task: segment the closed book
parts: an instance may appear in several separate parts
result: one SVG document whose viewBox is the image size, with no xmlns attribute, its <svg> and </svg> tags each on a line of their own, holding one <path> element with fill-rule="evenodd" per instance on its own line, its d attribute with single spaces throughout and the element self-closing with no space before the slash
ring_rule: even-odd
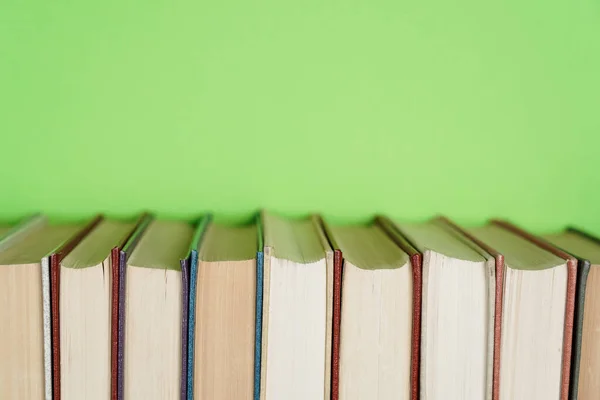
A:
<svg viewBox="0 0 600 400">
<path fill-rule="evenodd" d="M 187 345 L 186 358 L 186 365 L 183 369 L 182 373 L 185 380 L 185 389 L 182 389 L 181 399 L 193 399 L 194 355 L 195 338 L 194 334 L 195 328 L 195 314 L 197 287 L 198 265 L 198 253 L 201 242 L 212 216 L 209 214 L 200 219 L 196 225 L 194 235 L 191 242 L 188 256 L 189 258 L 189 275 L 187 278 L 189 281 L 189 288 L 186 301 L 187 303 L 187 331 L 185 345 Z"/>
<path fill-rule="evenodd" d="M 116 383 L 116 395 L 118 400 L 124 399 L 124 379 L 125 374 L 124 363 L 125 353 L 124 355 L 126 299 L 125 295 L 126 291 L 126 282 L 127 262 L 136 248 L 144 234 L 154 219 L 154 215 L 146 213 L 141 216 L 134 230 L 125 241 L 118 253 L 118 268 L 116 280 L 113 284 L 117 290 L 117 301 L 118 305 L 117 318 L 117 349 L 116 372 L 117 376 Z M 114 400 L 114 396 L 115 386 L 111 387 L 111 398 Z M 112 359 L 112 364 L 116 361 Z"/>
<path fill-rule="evenodd" d="M 0 352 L 2 359 L 0 366 L 0 398 L 14 399 L 44 398 L 49 400 L 53 398 L 53 353 L 52 349 L 53 345 L 51 305 L 51 296 L 50 257 L 58 251 L 66 253 L 84 236 L 91 224 L 50 224 L 44 216 L 36 215 L 16 226 L 4 231 L 0 240 L 0 320 Z M 60 385 L 54 385 L 55 389 L 60 389 Z"/>
<path fill-rule="evenodd" d="M 422 223 L 405 223 L 390 221 L 394 228 L 423 254 L 422 271 L 420 373 L 420 398 L 425 400 L 448 399 L 452 400 L 473 399 L 492 399 L 495 296 L 495 258 L 439 218 Z"/>
<path fill-rule="evenodd" d="M 593 235 L 574 228 L 570 228 L 560 233 L 544 235 L 544 239 L 572 255 L 578 259 L 576 294 L 574 315 L 573 346 L 570 371 L 571 375 L 569 395 L 570 400 L 581 400 L 596 399 L 600 390 L 600 253 L 600 240 Z"/>
<path fill-rule="evenodd" d="M 123 249 L 138 233 L 142 229 L 148 224 L 152 217 L 149 213 L 143 213 L 138 217 L 133 226 L 117 245 L 111 249 L 110 264 L 111 262 L 111 348 L 110 352 L 111 356 L 110 372 L 111 376 L 111 392 L 110 396 L 111 400 L 117 400 L 119 397 L 119 368 L 120 350 L 120 331 L 121 331 L 119 314 L 122 308 L 120 298 L 122 291 L 120 281 L 123 269 L 122 262 Z"/>
<path fill-rule="evenodd" d="M 59 298 L 61 399 L 105 399 L 110 397 L 116 400 L 117 388 L 118 318 L 118 293 L 119 251 L 135 228 L 137 221 L 121 221 L 110 219 L 103 219 L 89 233 L 60 263 L 60 289 Z"/>
<path fill-rule="evenodd" d="M 14 226 L 8 225 L 2 227 L 0 246 L 0 318 L 0 352 L 2 359 L 0 366 L 0 398 L 42 398 L 51 399 L 50 345 L 44 339 L 49 337 L 49 313 L 45 313 L 42 292 L 47 283 L 43 284 L 42 259 L 72 233 L 50 226 L 43 215 L 35 215 Z M 28 379 L 21 378 L 28 375 Z"/>
<path fill-rule="evenodd" d="M 504 256 L 504 264 L 499 383 L 499 399 L 568 399 L 570 372 L 577 263 L 576 259 L 545 241 L 505 221 L 495 220 L 485 226 L 467 229 L 469 233 L 481 241 L 494 248 Z"/>
<path fill-rule="evenodd" d="M 185 354 L 187 347 L 184 342 L 187 337 L 187 268 L 189 247 L 194 233 L 194 227 L 187 222 L 164 220 L 152 220 L 145 229 L 134 248 L 125 263 L 124 290 L 124 312 L 122 316 L 124 328 L 123 343 L 123 398 L 144 399 L 180 399 L 186 384 L 186 378 L 184 374 Z"/>
<path fill-rule="evenodd" d="M 74 235 L 55 249 L 49 256 L 50 292 L 51 332 L 50 338 L 52 351 L 52 391 L 54 400 L 60 400 L 62 393 L 62 384 L 61 380 L 62 376 L 61 361 L 61 322 L 60 313 L 61 309 L 60 304 L 61 282 L 61 263 L 73 250 L 77 246 L 103 221 L 104 216 L 98 215 L 85 225 L 77 227 Z M 43 263 L 42 267 L 45 269 Z"/>
<path fill-rule="evenodd" d="M 190 395 L 196 400 L 229 400 L 252 399 L 256 394 L 257 374 L 257 355 L 260 344 L 257 317 L 262 287 L 260 270 L 262 262 L 262 241 L 258 222 L 254 219 L 252 223 L 241 225 L 228 225 L 212 222 L 208 224 L 199 247 L 196 282 L 192 284 L 196 291 L 190 296 L 195 301 L 191 307 L 194 311 L 193 347 L 192 362 L 193 383 Z"/>
<path fill-rule="evenodd" d="M 264 237 L 264 272 L 262 346 L 265 355 L 261 360 L 263 383 L 261 398 L 268 400 L 285 399 L 293 400 L 312 399 L 330 400 L 332 318 L 333 304 L 333 252 L 326 238 L 319 220 L 316 216 L 300 219 L 285 218 L 268 212 L 261 212 Z"/>
<path fill-rule="evenodd" d="M 411 399 L 413 391 L 411 378 L 413 340 L 414 278 L 411 256 L 398 245 L 378 223 L 363 225 L 336 225 L 325 223 L 325 229 L 334 251 L 334 278 L 332 366 L 332 399 Z"/>
<path fill-rule="evenodd" d="M 440 222 L 452 229 L 460 236 L 464 237 L 464 239 L 471 242 L 485 254 L 493 255 L 495 262 L 495 286 L 493 289 L 494 293 L 493 332 L 493 365 L 492 372 L 493 376 L 492 383 L 492 399 L 495 400 L 499 399 L 500 378 L 499 379 L 500 369 L 500 359 L 502 316 L 503 291 L 504 285 L 503 281 L 505 265 L 504 260 L 504 256 L 488 244 L 481 241 L 466 230 L 448 219 L 444 217 L 439 217 Z"/>
</svg>

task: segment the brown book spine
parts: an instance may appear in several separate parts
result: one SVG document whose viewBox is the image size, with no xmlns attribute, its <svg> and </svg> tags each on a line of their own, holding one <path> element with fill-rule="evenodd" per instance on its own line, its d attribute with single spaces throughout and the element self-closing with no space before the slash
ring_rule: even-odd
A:
<svg viewBox="0 0 600 400">
<path fill-rule="evenodd" d="M 70 253 L 81 241 L 90 232 L 102 221 L 103 216 L 99 215 L 91 221 L 76 234 L 50 255 L 50 281 L 51 303 L 51 333 L 52 355 L 52 366 L 53 400 L 60 400 L 61 392 L 60 345 L 60 320 L 59 316 L 60 271 L 60 264 L 64 257 Z"/>
<path fill-rule="evenodd" d="M 118 331 L 119 319 L 119 283 L 120 275 L 119 270 L 120 252 L 130 238 L 136 231 L 141 224 L 151 215 L 147 213 L 143 213 L 137 220 L 134 226 L 121 241 L 118 245 L 111 250 L 111 272 L 112 282 L 111 305 L 111 400 L 117 400 L 118 396 L 118 355 L 119 335 Z"/>
<path fill-rule="evenodd" d="M 501 354 L 502 319 L 503 307 L 503 296 L 504 264 L 504 259 L 503 255 L 499 254 L 496 257 L 495 269 L 496 275 L 495 300 L 494 340 L 493 367 L 493 375 L 492 398 L 494 400 L 499 400 L 500 390 L 500 376 Z"/>
<path fill-rule="evenodd" d="M 413 269 L 413 315 L 412 338 L 411 372 L 411 400 L 419 400 L 420 376 L 420 359 L 421 325 L 421 313 L 422 291 L 422 255 L 418 253 L 411 256 L 411 262 Z"/>
<path fill-rule="evenodd" d="M 501 253 L 496 256 L 496 303 L 494 309 L 494 356 L 492 377 L 492 400 L 500 400 L 500 353 L 500 346 L 502 343 L 502 310 L 504 295 L 504 257 Z"/>
<path fill-rule="evenodd" d="M 118 392 L 118 346 L 119 298 L 119 263 L 120 247 L 116 247 L 111 250 L 111 269 L 112 283 L 111 306 L 111 400 L 117 400 Z"/>
<path fill-rule="evenodd" d="M 413 271 L 413 308 L 411 348 L 411 400 L 418 400 L 420 396 L 420 356 L 421 334 L 421 316 L 422 294 L 422 255 L 399 230 L 395 228 L 393 221 L 386 217 L 382 216 L 377 216 L 375 221 L 400 248 L 409 255 L 411 264 Z"/>
<path fill-rule="evenodd" d="M 331 396 L 332 400 L 338 400 L 339 396 L 339 372 L 340 350 L 340 338 L 341 316 L 341 302 L 343 258 L 342 253 L 339 249 L 334 249 L 334 276 L 333 301 L 332 346 L 332 356 L 331 379 Z"/>
<path fill-rule="evenodd" d="M 563 338 L 563 351 L 561 381 L 561 400 L 568 400 L 569 394 L 570 373 L 574 317 L 577 269 L 577 260 L 573 257 L 540 238 L 527 232 L 516 226 L 506 221 L 498 220 L 492 220 L 491 223 L 495 224 L 516 234 L 528 240 L 543 249 L 565 260 L 567 265 L 568 272 L 567 285 L 567 296 L 565 308 L 565 324 Z"/>
</svg>

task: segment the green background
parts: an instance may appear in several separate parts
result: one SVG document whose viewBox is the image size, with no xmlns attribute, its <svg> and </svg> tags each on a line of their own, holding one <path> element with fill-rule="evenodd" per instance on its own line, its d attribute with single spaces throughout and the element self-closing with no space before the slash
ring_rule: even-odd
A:
<svg viewBox="0 0 600 400">
<path fill-rule="evenodd" d="M 506 217 L 538 232 L 572 223 L 600 233 L 600 183 L 597 158 L 600 127 L 600 3 L 596 0 L 424 1 L 392 0 L 300 1 L 267 0 L 181 1 L 23 1 L 3 0 L 0 6 L 0 175 L 1 179 L 0 218 L 9 220 L 38 209 L 58 218 L 80 218 L 101 210 L 113 215 L 126 215 L 147 208 L 167 216 L 189 217 L 210 209 L 222 216 L 242 218 L 261 206 L 292 215 L 318 210 L 333 218 L 346 221 L 363 219 L 378 211 L 412 221 L 443 213 L 463 223 L 478 223 L 491 216 Z"/>
</svg>

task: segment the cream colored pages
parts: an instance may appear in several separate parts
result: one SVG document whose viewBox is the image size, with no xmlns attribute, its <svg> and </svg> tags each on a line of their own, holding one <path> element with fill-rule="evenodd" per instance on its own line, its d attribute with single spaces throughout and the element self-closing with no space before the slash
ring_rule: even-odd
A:
<svg viewBox="0 0 600 400">
<path fill-rule="evenodd" d="M 0 247 L 0 356 L 5 361 L 0 368 L 0 398 L 43 398 L 51 400 L 51 385 L 50 300 L 48 259 L 47 255 L 70 237 L 79 229 L 78 225 L 49 226 L 44 217 L 37 217 L 28 222 L 26 227 L 16 232 L 4 241 Z"/>
<path fill-rule="evenodd" d="M 490 359 L 492 352 L 490 337 L 493 320 L 490 315 L 489 291 L 494 287 L 489 286 L 490 265 L 484 261 L 472 261 L 458 260 L 429 250 L 424 253 L 423 268 L 423 275 L 421 351 L 421 398 L 428 400 L 474 400 L 485 399 L 490 393 L 491 386 L 489 381 L 491 364 Z"/>
<path fill-rule="evenodd" d="M 111 317 L 111 299 L 112 277 L 109 256 L 102 263 L 96 266 L 78 269 L 61 267 L 60 313 L 61 321 L 60 327 L 61 357 L 61 399 L 66 400 L 78 400 L 82 398 L 89 400 L 104 400 L 110 397 Z"/>
<path fill-rule="evenodd" d="M 325 364 L 325 400 L 330 399 L 331 393 L 332 343 L 332 333 L 333 311 L 333 282 L 334 256 L 333 251 L 328 251 L 326 259 L 327 277 L 327 296 L 326 329 L 326 341 Z"/>
<path fill-rule="evenodd" d="M 199 400 L 236 400 L 251 399 L 253 395 L 254 375 L 255 318 L 256 288 L 255 260 L 215 262 L 201 261 L 198 268 L 198 282 L 196 302 L 194 389 L 194 399 Z"/>
<path fill-rule="evenodd" d="M 325 391 L 325 363 L 327 327 L 327 278 L 326 263 L 324 259 L 310 264 L 301 264 L 272 257 L 271 262 L 269 317 L 267 358 L 268 362 L 267 371 L 266 396 L 268 400 L 284 399 L 292 400 L 315 399 L 324 399 Z"/>
<path fill-rule="evenodd" d="M 409 399 L 411 388 L 412 313 L 413 305 L 413 274 L 408 255 L 397 246 L 378 225 L 363 226 L 329 226 L 329 231 L 343 254 L 344 261 L 342 278 L 339 377 L 339 400 L 371 399 L 376 400 L 399 399 Z"/>
<path fill-rule="evenodd" d="M 412 329 L 412 269 L 410 262 L 397 269 L 366 270 L 358 268 L 349 262 L 345 262 L 342 289 L 343 300 L 341 322 L 340 363 L 340 400 L 406 400 L 410 399 L 410 380 Z"/>
<path fill-rule="evenodd" d="M 500 400 L 525 399 L 558 399 L 560 395 L 563 343 L 567 273 L 567 268 L 564 264 L 556 267 L 538 271 L 511 268 L 507 266 L 505 274 L 505 290 L 503 304 L 500 377 L 501 381 Z"/>
<path fill-rule="evenodd" d="M 435 219 L 422 223 L 401 223 L 397 225 L 402 232 L 423 254 L 423 267 L 421 335 L 420 395 L 423 400 L 470 400 L 491 399 L 493 378 L 493 337 L 495 294 L 495 260 L 488 254 L 447 223 Z"/>
<path fill-rule="evenodd" d="M 265 242 L 265 282 L 263 294 L 262 365 L 262 386 L 261 397 L 269 400 L 283 398 L 291 400 L 300 399 L 328 399 L 330 395 L 331 337 L 333 254 L 323 233 L 318 218 L 290 219 L 262 212 Z M 328 270 L 327 256 L 330 262 Z"/>
<path fill-rule="evenodd" d="M 325 251 L 326 257 L 325 256 L 327 278 L 326 291 L 326 330 L 325 369 L 325 399 L 329 400 L 331 396 L 331 372 L 332 350 L 332 335 L 333 313 L 333 289 L 334 281 L 333 277 L 334 273 L 334 253 L 323 229 L 321 218 L 317 215 L 313 215 L 311 219 L 317 231 L 320 243 Z"/>
<path fill-rule="evenodd" d="M 128 260 L 126 276 L 126 294 L 124 362 L 124 395 L 126 399 L 162 400 L 179 399 L 181 379 L 182 315 L 182 280 L 180 260 L 186 256 L 193 234 L 192 226 L 184 222 L 161 220 L 154 220 L 150 224 Z"/>
<path fill-rule="evenodd" d="M 257 225 L 229 226 L 211 223 L 208 227 L 199 252 L 195 323 L 194 370 L 194 398 L 202 400 L 220 399 L 225 400 L 251 399 L 254 392 L 255 320 L 256 296 L 256 257 L 258 245 Z"/>
<path fill-rule="evenodd" d="M 0 266 L 0 391 L 0 399 L 43 399 L 45 394 L 44 385 L 44 366 L 42 316 L 42 288 L 41 269 L 39 264 L 23 264 L 21 265 L 4 265 Z"/>
<path fill-rule="evenodd" d="M 112 220 L 104 220 L 74 248 L 61 262 L 60 312 L 61 366 L 61 396 L 64 400 L 85 398 L 89 400 L 110 398 L 111 378 L 110 372 L 111 348 L 111 320 L 112 270 L 119 267 L 112 265 L 110 254 L 112 249 L 117 246 L 133 227 L 133 223 L 128 223 Z"/>
<path fill-rule="evenodd" d="M 127 289 L 126 314 L 124 395 L 125 399 L 162 400 L 180 400 L 181 363 L 181 323 L 182 313 L 181 272 L 171 269 L 162 269 L 127 266 Z"/>
</svg>

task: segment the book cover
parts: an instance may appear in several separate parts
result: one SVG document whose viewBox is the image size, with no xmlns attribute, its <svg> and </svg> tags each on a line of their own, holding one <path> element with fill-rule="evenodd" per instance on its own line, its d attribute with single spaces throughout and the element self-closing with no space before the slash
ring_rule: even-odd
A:
<svg viewBox="0 0 600 400">
<path fill-rule="evenodd" d="M 571 358 L 573 347 L 573 331 L 575 310 L 577 271 L 577 259 L 538 237 L 529 233 L 507 221 L 499 220 L 492 220 L 491 223 L 499 226 L 527 240 L 545 250 L 566 261 L 567 269 L 567 298 L 565 306 L 565 323 L 563 337 L 563 354 L 562 359 L 560 393 L 561 391 L 561 400 L 567 400 L 569 397 L 569 391 L 571 362 Z"/>
<path fill-rule="evenodd" d="M 412 245 L 383 226 L 380 217 L 370 224 L 360 225 L 332 225 L 322 222 L 334 254 L 333 285 L 332 359 L 331 374 L 331 399 L 337 399 L 341 397 L 362 398 L 367 394 L 380 389 L 388 395 L 380 393 L 378 397 L 398 394 L 395 384 L 399 383 L 404 397 L 412 399 L 419 395 L 419 341 L 420 323 L 416 322 L 420 317 L 420 300 L 414 300 L 415 292 L 418 298 L 421 292 L 421 256 Z M 383 340 L 382 344 L 387 350 L 381 356 L 393 367 L 393 371 L 364 370 L 367 362 L 373 367 L 379 362 L 370 355 L 375 348 L 365 353 L 364 346 L 355 347 L 349 343 L 358 338 L 366 339 L 366 335 L 371 335 L 367 342 L 370 346 L 373 340 Z M 382 310 L 375 315 L 364 311 L 363 301 L 371 302 L 376 307 L 393 304 L 393 308 L 406 307 L 400 314 Z M 400 330 L 375 332 L 371 327 L 379 324 L 394 325 Z M 361 320 L 371 322 L 363 329 L 357 327 Z M 364 373 L 372 375 L 366 380 L 356 379 Z M 393 299 L 380 295 L 387 290 Z M 405 350 L 399 353 L 397 345 L 401 343 Z M 355 313 L 362 315 L 353 320 Z M 361 249 L 358 253 L 354 251 L 355 247 Z M 360 295 L 362 299 L 358 301 L 356 295 Z M 406 268 L 411 269 L 405 275 Z"/>
<path fill-rule="evenodd" d="M 398 246 L 409 255 L 413 271 L 413 303 L 412 342 L 411 365 L 411 400 L 419 400 L 420 380 L 420 357 L 421 335 L 421 313 L 422 291 L 422 254 L 403 236 L 394 227 L 392 221 L 385 217 L 378 216 L 375 220 Z"/>
<path fill-rule="evenodd" d="M 341 302 L 343 263 L 343 255 L 332 234 L 328 226 L 321 217 L 317 217 L 320 225 L 333 251 L 333 274 L 332 297 L 332 314 L 331 337 L 331 358 L 330 373 L 331 377 L 330 386 L 331 400 L 339 400 L 340 344 L 341 310 Z"/>
<path fill-rule="evenodd" d="M 261 359 L 256 359 L 255 366 L 260 366 L 260 387 L 255 387 L 255 395 L 261 399 L 294 398 L 303 398 L 307 396 L 331 400 L 331 357 L 333 290 L 333 252 L 323 231 L 319 217 L 314 215 L 303 218 L 287 218 L 262 210 L 260 217 L 260 233 L 263 237 L 264 247 L 263 273 L 265 277 L 262 298 L 262 307 L 256 311 L 262 315 L 262 326 L 257 323 L 257 337 L 262 339 L 255 347 L 262 350 Z M 312 290 L 311 301 L 316 302 L 311 306 L 303 299 L 295 297 L 306 290 Z M 291 269 L 295 269 L 293 281 L 282 279 Z M 311 342 L 305 342 L 309 331 L 319 338 Z M 295 320 L 281 324 L 290 315 L 296 315 Z M 285 350 L 280 347 L 283 343 L 287 343 Z M 298 291 L 297 283 L 304 286 Z M 321 391 L 321 397 L 315 397 Z M 292 391 L 291 387 L 299 387 Z M 298 355 L 292 359 L 294 353 Z"/>
<path fill-rule="evenodd" d="M 126 276 L 126 264 L 128 259 L 139 242 L 144 233 L 155 217 L 150 214 L 144 214 L 140 219 L 131 235 L 127 239 L 119 251 L 118 272 L 118 281 L 116 284 L 118 287 L 118 321 L 117 332 L 118 336 L 117 343 L 117 379 L 116 381 L 117 399 L 122 400 L 124 392 L 124 346 L 125 324 L 125 298 Z"/>
<path fill-rule="evenodd" d="M 477 376 L 483 380 L 478 389 L 485 391 L 484 398 L 493 400 L 494 335 L 496 326 L 499 321 L 496 314 L 497 285 L 496 274 L 498 267 L 496 258 L 483 248 L 465 236 L 462 230 L 445 218 L 439 217 L 420 224 L 413 224 L 412 229 L 407 225 L 397 223 L 388 218 L 379 217 L 379 221 L 389 233 L 397 235 L 396 242 L 409 254 L 420 253 L 418 268 L 413 267 L 415 275 L 414 279 L 415 317 L 414 328 L 418 330 L 418 336 L 414 338 L 415 342 L 414 352 L 419 358 L 413 370 L 413 389 L 412 398 L 417 399 L 429 395 L 437 396 L 427 391 L 431 389 L 431 378 L 440 378 L 425 367 L 428 360 L 427 355 L 429 349 L 429 356 L 442 350 L 438 349 L 431 350 L 431 344 L 426 344 L 428 335 L 427 329 L 432 320 L 427 318 L 427 311 L 440 312 L 438 306 L 431 308 L 431 304 L 424 304 L 425 299 L 428 295 L 424 280 L 424 270 L 431 261 L 431 253 L 443 254 L 461 263 L 472 258 L 477 260 L 485 270 L 484 281 L 478 279 L 478 285 L 485 285 L 486 297 L 486 310 L 476 310 L 485 313 L 485 323 L 487 328 L 484 342 L 478 342 L 478 351 L 483 351 L 485 356 L 485 365 L 481 365 L 478 370 L 484 373 Z M 438 232 L 429 232 L 425 237 L 443 237 L 445 241 L 439 241 L 426 242 L 422 233 L 415 236 L 414 230 L 416 225 L 420 229 L 416 231 L 430 227 L 437 227 Z M 443 243 L 451 243 L 458 248 L 462 248 L 465 253 L 454 253 L 452 246 L 444 247 Z M 465 384 L 470 384 L 474 378 L 471 373 L 463 377 Z M 435 280 L 430 269 L 428 273 L 430 282 Z M 471 346 L 474 344 L 462 342 L 463 346 Z M 407 244 L 397 241 L 403 239 Z M 440 337 L 438 331 L 435 336 Z M 437 395 L 446 395 L 438 392 Z M 486 288 L 492 288 L 491 292 Z M 462 303 L 463 308 L 467 305 Z"/>
<path fill-rule="evenodd" d="M 193 361 L 194 351 L 194 340 L 195 318 L 198 268 L 198 259 L 199 247 L 202 241 L 203 236 L 212 217 L 210 214 L 202 218 L 199 222 L 195 231 L 190 248 L 188 259 L 189 267 L 189 286 L 187 298 L 188 307 L 187 308 L 187 328 L 184 340 L 182 340 L 182 345 L 187 347 L 184 354 L 183 360 L 186 365 L 182 369 L 182 381 L 185 385 L 185 390 L 182 386 L 182 395 L 181 399 L 193 399 L 193 371 L 194 365 Z M 182 274 L 184 273 L 182 264 Z"/>
<path fill-rule="evenodd" d="M 101 222 L 104 217 L 102 215 L 98 215 L 88 223 L 71 238 L 50 254 L 48 258 L 49 263 L 50 285 L 50 323 L 51 331 L 49 341 L 45 336 L 45 343 L 50 342 L 52 350 L 52 395 L 54 400 L 60 400 L 61 393 L 60 354 L 60 324 L 59 311 L 60 275 L 60 263 L 65 256 L 70 252 Z M 44 307 L 44 325 L 46 325 L 46 310 Z M 42 263 L 42 272 L 44 275 L 45 269 Z M 44 294 L 47 294 L 44 289 Z M 44 303 L 46 305 L 47 299 Z"/>
<path fill-rule="evenodd" d="M 148 213 L 143 213 L 137 220 L 133 229 L 123 239 L 120 244 L 114 247 L 111 251 L 111 261 L 112 269 L 111 273 L 112 281 L 111 316 L 111 400 L 117 400 L 118 396 L 118 379 L 119 325 L 119 305 L 120 257 L 120 252 L 142 224 L 150 217 Z"/>
<path fill-rule="evenodd" d="M 577 400 L 579 393 L 579 387 L 581 370 L 580 366 L 582 355 L 582 347 L 584 324 L 584 314 L 587 285 L 592 264 L 591 260 L 586 258 L 574 251 L 570 251 L 566 248 L 562 247 L 560 242 L 556 242 L 544 236 L 547 241 L 552 242 L 563 250 L 570 253 L 577 258 L 578 263 L 577 274 L 576 295 L 574 315 L 573 340 L 572 338 L 573 347 L 570 372 L 571 376 L 569 395 L 570 400 Z M 597 237 L 573 227 L 568 227 L 565 232 L 575 234 L 600 246 L 600 241 Z"/>
<path fill-rule="evenodd" d="M 47 257 L 43 257 L 40 261 L 42 282 L 42 298 L 43 320 L 43 335 L 44 341 L 43 346 L 44 396 L 45 400 L 52 400 L 52 366 L 50 316 L 50 295 L 49 266 Z M 35 214 L 28 217 L 3 233 L 0 238 L 0 250 L 8 248 L 14 243 L 22 239 L 28 235 L 33 231 L 39 229 L 48 224 L 47 218 L 41 214 Z"/>
<path fill-rule="evenodd" d="M 494 334 L 493 359 L 492 400 L 499 400 L 500 378 L 500 366 L 501 360 L 500 353 L 502 325 L 503 296 L 504 256 L 487 244 L 478 239 L 456 224 L 446 217 L 439 217 L 439 220 L 461 235 L 467 240 L 473 243 L 495 259 L 495 293 Z"/>
<path fill-rule="evenodd" d="M 261 321 L 263 278 L 263 260 L 261 226 L 254 217 L 251 223 L 236 225 L 220 224 L 210 220 L 192 259 L 190 290 L 190 317 L 188 347 L 188 381 L 187 398 L 254 398 L 257 394 L 261 396 L 257 373 L 261 366 L 258 353 L 262 351 L 260 344 L 262 339 Z M 238 354 L 234 359 L 228 354 Z M 194 338 L 203 337 L 201 342 Z"/>
<path fill-rule="evenodd" d="M 261 394 L 261 382 L 262 360 L 262 332 L 264 292 L 264 243 L 263 230 L 261 218 L 257 216 L 256 220 L 257 220 L 258 241 L 257 245 L 258 247 L 256 259 L 256 294 L 255 339 L 254 379 L 254 400 L 260 400 Z"/>
</svg>

